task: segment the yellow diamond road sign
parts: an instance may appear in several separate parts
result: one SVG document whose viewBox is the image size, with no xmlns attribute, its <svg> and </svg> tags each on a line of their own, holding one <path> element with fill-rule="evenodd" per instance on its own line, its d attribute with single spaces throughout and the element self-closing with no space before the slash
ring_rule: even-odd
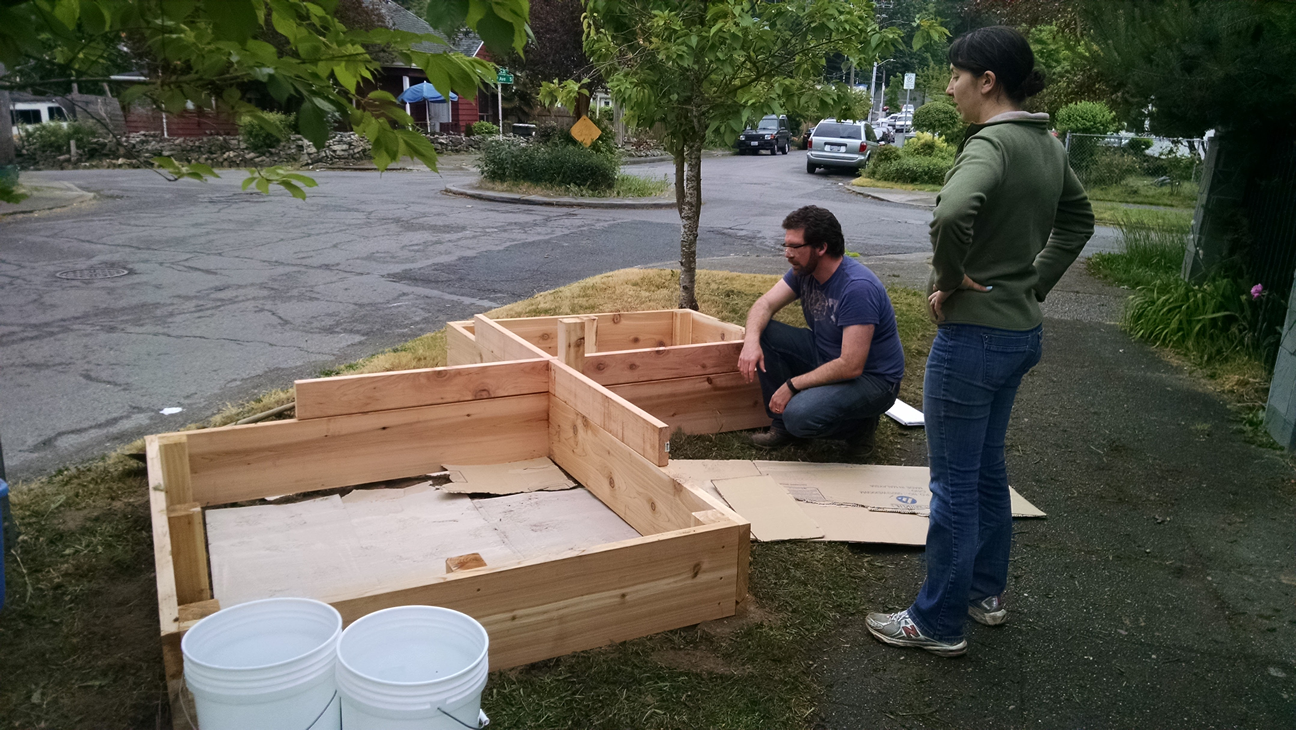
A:
<svg viewBox="0 0 1296 730">
<path fill-rule="evenodd" d="M 573 138 L 588 147 L 601 135 L 601 131 L 595 123 L 586 116 L 582 116 L 571 128 L 570 133 Z"/>
</svg>

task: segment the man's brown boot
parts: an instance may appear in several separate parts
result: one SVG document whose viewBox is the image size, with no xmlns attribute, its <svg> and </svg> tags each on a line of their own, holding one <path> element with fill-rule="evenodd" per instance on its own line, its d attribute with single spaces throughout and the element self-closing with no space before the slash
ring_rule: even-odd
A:
<svg viewBox="0 0 1296 730">
<path fill-rule="evenodd" d="M 761 448 L 772 449 L 779 448 L 790 445 L 801 443 L 802 439 L 794 436 L 785 430 L 772 427 L 765 432 L 754 434 L 750 437 L 752 443 L 756 446 Z"/>
</svg>

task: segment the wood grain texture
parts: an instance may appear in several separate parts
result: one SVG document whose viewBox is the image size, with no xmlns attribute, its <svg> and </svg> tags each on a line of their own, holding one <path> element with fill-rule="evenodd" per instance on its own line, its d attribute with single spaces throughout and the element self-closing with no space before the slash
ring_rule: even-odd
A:
<svg viewBox="0 0 1296 730">
<path fill-rule="evenodd" d="M 711 508 L 689 490 L 564 401 L 554 396 L 550 408 L 550 458 L 642 535 L 657 534 L 692 526 L 692 512 Z"/>
<path fill-rule="evenodd" d="M 480 621 L 491 637 L 490 664 L 493 671 L 600 646 L 734 614 L 739 525 L 713 525 L 597 547 L 555 559 L 528 561 L 513 567 L 444 576 L 427 585 L 333 603 L 347 623 L 382 608 L 403 605 L 437 605 L 461 611 Z"/>
<path fill-rule="evenodd" d="M 591 379 L 605 386 L 706 375 L 737 372 L 737 360 L 742 348 L 742 341 L 683 345 L 661 348 L 601 353 L 586 356 L 582 372 Z"/>
<path fill-rule="evenodd" d="M 586 353 L 586 325 L 584 320 L 577 318 L 563 318 L 557 322 L 557 356 L 560 361 L 579 372 L 583 370 Z"/>
<path fill-rule="evenodd" d="M 745 383 L 739 372 L 666 380 L 610 385 L 608 389 L 667 423 L 672 431 L 678 427 L 690 434 L 709 434 L 768 426 L 771 421 L 765 412 L 759 382 Z"/>
<path fill-rule="evenodd" d="M 464 570 L 469 570 L 487 567 L 487 563 L 479 553 L 474 552 L 445 559 L 445 569 L 446 573 L 452 573 Z"/>
<path fill-rule="evenodd" d="M 673 314 L 673 333 L 671 345 L 676 346 L 688 345 L 693 344 L 692 337 L 692 326 L 695 312 L 691 310 L 676 310 Z"/>
<path fill-rule="evenodd" d="M 551 365 L 551 393 L 571 405 L 579 412 L 657 466 L 664 466 L 668 461 L 668 443 L 670 430 L 665 423 L 604 387 L 587 379 L 573 369 L 554 360 Z"/>
<path fill-rule="evenodd" d="M 146 436 L 146 460 L 148 475 L 150 513 L 152 528 L 160 626 L 163 635 L 177 631 L 179 627 L 179 602 L 177 598 L 174 567 L 172 559 L 170 525 L 158 436 Z"/>
<path fill-rule="evenodd" d="M 317 419 L 213 428 L 188 433 L 194 501 L 206 506 L 419 475 L 439 470 L 443 463 L 474 464 L 512 462 L 548 455 L 548 394 L 535 394 Z"/>
<path fill-rule="evenodd" d="M 724 322 L 712 316 L 694 312 L 692 328 L 692 343 L 698 343 L 732 341 L 742 341 L 746 329 L 741 326 Z"/>
<path fill-rule="evenodd" d="M 497 323 L 482 315 L 475 315 L 474 320 L 474 338 L 484 363 L 552 357 L 554 353 L 533 345 L 523 338 Z"/>
<path fill-rule="evenodd" d="M 172 541 L 172 550 L 177 599 L 181 606 L 210 600 L 212 595 L 205 528 L 202 507 L 192 502 L 188 504 L 168 507 L 168 518 Z"/>
<path fill-rule="evenodd" d="M 476 344 L 471 321 L 447 322 L 446 329 L 447 365 L 453 366 L 482 363 L 481 354 Z"/>
<path fill-rule="evenodd" d="M 675 310 L 648 310 L 636 312 L 608 313 L 525 318 L 508 318 L 491 320 L 513 332 L 531 344 L 554 356 L 558 354 L 557 341 L 557 321 L 565 317 L 577 316 L 582 318 L 595 317 L 598 323 L 598 337 L 595 348 L 600 352 L 668 346 L 672 343 Z"/>
<path fill-rule="evenodd" d="M 549 360 L 528 360 L 323 378 L 296 381 L 296 417 L 298 421 L 310 419 L 547 392 L 549 387 Z"/>
</svg>

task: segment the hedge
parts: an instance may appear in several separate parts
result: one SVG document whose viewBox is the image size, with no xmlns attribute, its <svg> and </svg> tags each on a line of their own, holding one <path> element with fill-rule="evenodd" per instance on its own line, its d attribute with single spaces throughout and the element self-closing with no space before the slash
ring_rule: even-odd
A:
<svg viewBox="0 0 1296 730">
<path fill-rule="evenodd" d="M 578 145 L 556 144 L 524 144 L 508 139 L 490 141 L 484 146 L 479 162 L 479 167 L 485 180 L 500 182 L 522 182 L 545 185 L 581 187 L 593 190 L 609 190 L 615 187 L 619 170 L 619 161 L 615 155 L 604 154 Z"/>
</svg>

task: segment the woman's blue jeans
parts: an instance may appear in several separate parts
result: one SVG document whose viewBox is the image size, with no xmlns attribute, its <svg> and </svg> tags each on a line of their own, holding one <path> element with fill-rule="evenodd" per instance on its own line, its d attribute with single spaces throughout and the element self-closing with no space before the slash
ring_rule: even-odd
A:
<svg viewBox="0 0 1296 730">
<path fill-rule="evenodd" d="M 932 496 L 926 550 L 927 576 L 917 598 L 908 612 L 924 635 L 943 641 L 957 641 L 963 637 L 969 603 L 1004 593 L 1007 579 L 1012 533 L 1010 495 L 1005 465 L 1004 444 L 1012 406 L 1022 377 L 1041 360 L 1042 329 L 1015 331 L 965 324 L 940 325 L 926 365 L 923 408 L 928 444 Z"/>
</svg>

